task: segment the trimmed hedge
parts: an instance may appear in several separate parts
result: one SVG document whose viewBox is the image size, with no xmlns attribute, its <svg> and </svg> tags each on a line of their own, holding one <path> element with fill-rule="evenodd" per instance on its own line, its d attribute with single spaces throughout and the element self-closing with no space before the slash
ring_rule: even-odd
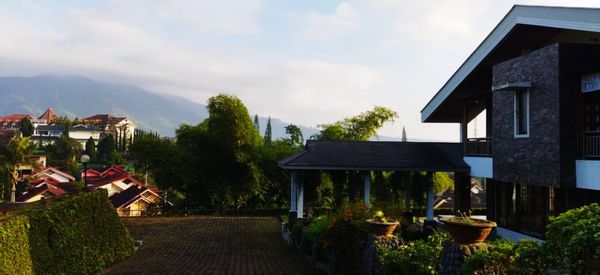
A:
<svg viewBox="0 0 600 275">
<path fill-rule="evenodd" d="M 84 193 L 59 199 L 12 212 L 0 220 L 0 274 L 93 274 L 114 263 L 126 258 L 132 254 L 134 250 L 132 238 L 107 198 L 105 189 L 92 192 Z"/>
</svg>

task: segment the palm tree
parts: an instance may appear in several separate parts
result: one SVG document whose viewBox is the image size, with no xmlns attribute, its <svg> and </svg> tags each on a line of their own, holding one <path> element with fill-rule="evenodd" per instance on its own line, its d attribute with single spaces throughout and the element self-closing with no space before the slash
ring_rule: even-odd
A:
<svg viewBox="0 0 600 275">
<path fill-rule="evenodd" d="M 1 174 L 8 174 L 10 178 L 12 188 L 11 189 L 11 202 L 15 201 L 16 184 L 19 177 L 18 170 L 20 166 L 27 163 L 27 155 L 31 153 L 32 149 L 32 145 L 27 137 L 21 138 L 15 138 L 11 139 L 8 143 L 4 144 L 0 144 L 0 172 L 4 172 Z"/>
</svg>

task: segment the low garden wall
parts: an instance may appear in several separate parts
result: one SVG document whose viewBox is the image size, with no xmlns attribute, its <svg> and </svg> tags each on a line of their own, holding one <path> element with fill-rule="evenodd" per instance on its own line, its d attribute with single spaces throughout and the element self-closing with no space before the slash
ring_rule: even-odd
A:
<svg viewBox="0 0 600 275">
<path fill-rule="evenodd" d="M 96 273 L 104 268 L 129 256 L 134 252 L 134 246 L 131 236 L 108 200 L 106 190 L 97 191 L 70 196 L 20 209 L 0 217 L 0 274 L 91 274 Z"/>
</svg>

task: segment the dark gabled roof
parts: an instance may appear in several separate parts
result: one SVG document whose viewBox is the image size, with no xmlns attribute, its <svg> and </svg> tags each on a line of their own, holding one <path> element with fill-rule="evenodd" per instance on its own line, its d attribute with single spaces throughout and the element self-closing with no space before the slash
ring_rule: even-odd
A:
<svg viewBox="0 0 600 275">
<path fill-rule="evenodd" d="M 308 140 L 304 151 L 279 161 L 278 164 L 281 168 L 291 170 L 338 170 L 361 171 L 446 171 L 467 172 L 471 169 L 463 160 L 463 149 L 461 143 L 415 142 L 389 142 L 367 141 L 324 141 Z"/>
<path fill-rule="evenodd" d="M 125 207 L 138 200 L 144 197 L 142 195 L 144 192 L 148 192 L 153 195 L 159 198 L 159 195 L 153 191 L 145 187 L 139 186 L 137 185 L 133 185 L 123 191 L 115 194 L 109 198 L 111 202 L 115 208 Z"/>
<path fill-rule="evenodd" d="M 74 126 L 69 130 L 72 131 L 81 131 L 85 132 L 86 131 L 90 132 L 95 131 L 100 131 L 100 128 L 94 125 L 84 125 L 80 124 L 75 126 Z"/>
<path fill-rule="evenodd" d="M 62 125 L 40 125 L 36 127 L 36 130 L 41 131 L 43 130 L 48 131 L 64 131 L 65 127 Z"/>
</svg>

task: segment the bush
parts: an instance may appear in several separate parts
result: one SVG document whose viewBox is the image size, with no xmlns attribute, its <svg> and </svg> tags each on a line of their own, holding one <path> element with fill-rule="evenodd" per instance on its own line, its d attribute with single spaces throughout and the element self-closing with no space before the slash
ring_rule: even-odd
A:
<svg viewBox="0 0 600 275">
<path fill-rule="evenodd" d="M 600 206 L 596 203 L 567 211 L 556 217 L 551 217 L 547 227 L 546 240 L 544 247 L 546 251 L 551 251 L 550 260 L 550 264 L 554 267 L 561 269 L 571 274 L 589 273 L 600 268 Z"/>
<path fill-rule="evenodd" d="M 440 258 L 443 246 L 443 242 L 449 239 L 449 235 L 442 233 L 436 233 L 423 240 L 419 240 L 403 244 L 396 248 L 393 248 L 377 243 L 377 256 L 380 268 L 377 273 L 384 274 L 437 274 L 440 264 Z"/>
<path fill-rule="evenodd" d="M 516 243 L 509 240 L 500 239 L 489 243 L 492 245 L 488 250 L 478 250 L 466 259 L 458 274 L 543 274 L 546 268 L 544 264 L 544 257 L 545 253 L 541 246 L 536 242 L 531 240 L 523 240 Z"/>
<path fill-rule="evenodd" d="M 295 219 L 292 223 L 290 229 L 290 238 L 297 243 L 298 243 L 301 241 L 302 235 L 302 231 L 304 226 L 303 223 L 303 219 Z"/>
<path fill-rule="evenodd" d="M 108 200 L 106 191 L 102 190 L 69 197 L 64 197 L 58 200 L 45 202 L 45 205 L 38 205 L 10 213 L 0 223 L 0 274 L 91 274 L 96 273 L 106 267 L 131 255 L 134 250 L 133 242 L 126 228 Z"/>
<path fill-rule="evenodd" d="M 331 222 L 331 217 L 327 215 L 322 215 L 313 220 L 313 221 L 305 230 L 305 236 L 315 244 L 323 242 L 325 239 L 325 234 Z"/>
</svg>

